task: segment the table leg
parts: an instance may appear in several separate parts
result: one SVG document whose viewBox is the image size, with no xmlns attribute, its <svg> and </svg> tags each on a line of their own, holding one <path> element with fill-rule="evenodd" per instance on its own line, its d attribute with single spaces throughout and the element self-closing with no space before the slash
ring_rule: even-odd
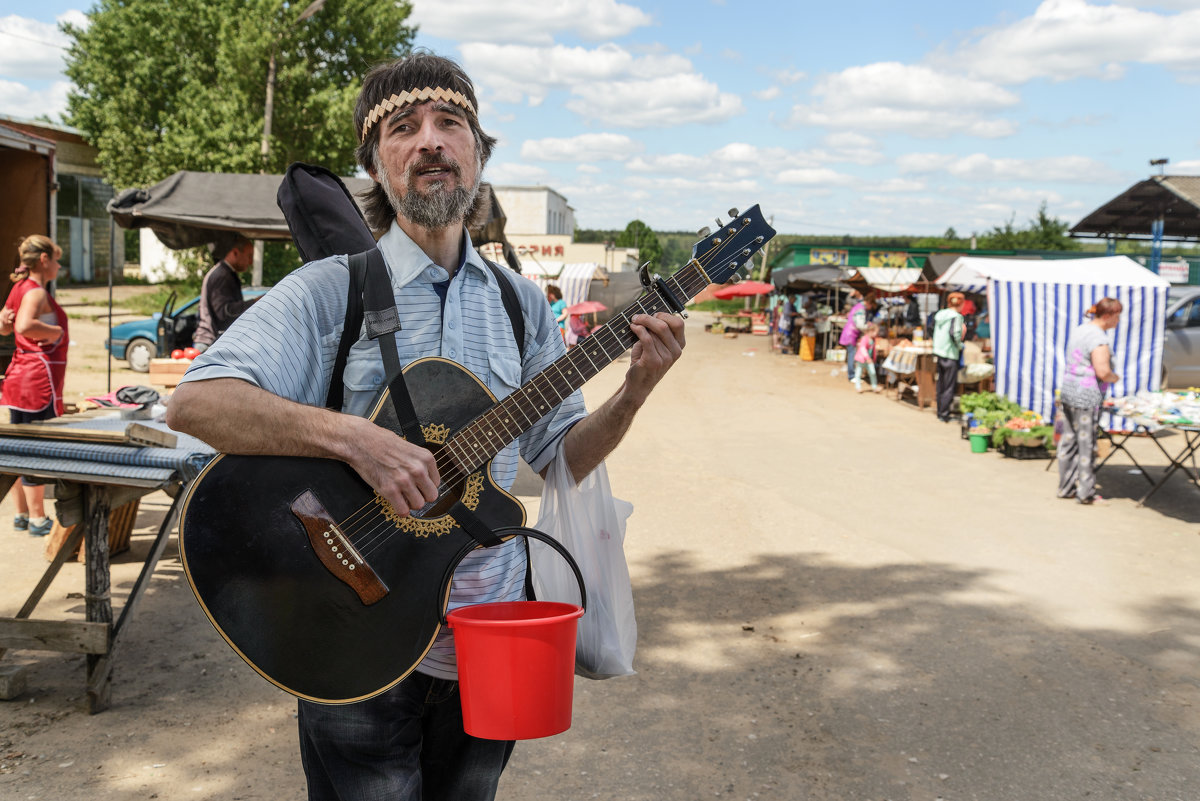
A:
<svg viewBox="0 0 1200 801">
<path fill-rule="evenodd" d="M 1171 457 L 1159 443 L 1159 448 L 1166 454 L 1169 461 L 1169 465 L 1165 473 L 1146 495 L 1139 500 L 1137 506 L 1142 506 L 1170 477 L 1177 470 L 1182 469 L 1189 480 L 1200 488 L 1200 482 L 1189 473 L 1184 463 L 1189 458 L 1194 459 L 1195 452 L 1200 446 L 1200 437 L 1194 432 L 1184 430 L 1185 440 L 1185 445 L 1178 457 Z"/>
<path fill-rule="evenodd" d="M 1119 442 L 1114 438 L 1112 433 L 1101 428 L 1099 430 L 1100 434 L 1112 444 L 1112 449 L 1109 453 L 1096 467 L 1094 472 L 1098 472 L 1118 450 L 1124 452 L 1139 472 L 1153 488 L 1154 482 L 1146 469 L 1142 467 L 1125 445 L 1128 439 L 1136 433 L 1138 426 L 1133 432 L 1125 433 Z M 1158 444 L 1152 433 L 1147 429 L 1148 435 Z"/>
<path fill-rule="evenodd" d="M 87 621 L 112 625 L 111 582 L 108 543 L 108 522 L 112 498 L 107 487 L 95 485 L 83 485 L 86 562 L 86 581 L 85 600 Z M 111 662 L 104 658 L 106 654 L 88 654 L 86 658 L 87 666 L 87 699 L 88 711 L 93 714 L 107 709 L 111 702 Z"/>
</svg>

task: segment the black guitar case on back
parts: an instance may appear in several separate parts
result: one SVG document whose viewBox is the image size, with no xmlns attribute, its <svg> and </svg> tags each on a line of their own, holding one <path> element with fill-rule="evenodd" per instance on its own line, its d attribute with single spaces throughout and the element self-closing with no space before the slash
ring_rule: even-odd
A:
<svg viewBox="0 0 1200 801">
<path fill-rule="evenodd" d="M 374 247 L 376 243 L 358 206 L 342 180 L 326 168 L 297 162 L 288 167 L 277 193 L 277 203 L 284 215 L 301 258 L 305 263 L 336 255 L 353 254 L 366 251 Z"/>
</svg>

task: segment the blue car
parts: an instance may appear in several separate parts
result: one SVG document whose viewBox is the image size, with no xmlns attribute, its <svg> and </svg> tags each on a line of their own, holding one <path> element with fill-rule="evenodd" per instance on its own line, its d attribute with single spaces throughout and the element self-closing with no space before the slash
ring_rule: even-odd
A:
<svg viewBox="0 0 1200 801">
<path fill-rule="evenodd" d="M 199 297 L 195 297 L 176 307 L 176 293 L 172 292 L 164 305 L 163 311 L 148 318 L 126 322 L 113 327 L 105 344 L 112 357 L 127 361 L 129 368 L 138 372 L 148 372 L 151 358 L 166 357 L 174 350 L 188 347 L 193 344 L 193 336 L 198 323 Z M 259 297 L 268 292 L 266 287 L 245 287 L 242 295 L 247 300 Z"/>
</svg>

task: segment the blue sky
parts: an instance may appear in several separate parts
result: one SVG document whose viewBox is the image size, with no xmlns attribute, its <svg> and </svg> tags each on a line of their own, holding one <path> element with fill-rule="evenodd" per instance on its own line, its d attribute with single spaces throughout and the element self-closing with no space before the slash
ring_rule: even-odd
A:
<svg viewBox="0 0 1200 801">
<path fill-rule="evenodd" d="M 633 0 L 414 0 L 414 20 L 422 26 L 417 43 L 461 61 L 478 84 L 482 123 L 501 143 L 484 175 L 495 184 L 549 185 L 568 197 L 581 228 L 621 227 L 636 216 L 658 230 L 696 230 L 730 207 L 760 203 L 781 232 L 811 234 L 939 234 L 952 226 L 962 235 L 1032 217 L 1044 199 L 1051 213 L 1072 223 L 1130 185 L 1157 171 L 1148 159 L 1169 157 L 1168 174 L 1200 175 L 1200 0 L 992 2 L 836 2 Z M 16 0 L 0 18 L 0 114 L 21 117 L 62 111 L 65 93 L 56 20 L 81 17 L 82 3 Z"/>
</svg>

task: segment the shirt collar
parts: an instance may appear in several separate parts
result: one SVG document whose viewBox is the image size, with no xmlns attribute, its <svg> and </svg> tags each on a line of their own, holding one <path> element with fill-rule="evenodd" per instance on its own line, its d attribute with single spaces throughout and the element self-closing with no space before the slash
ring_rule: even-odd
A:
<svg viewBox="0 0 1200 801">
<path fill-rule="evenodd" d="M 392 274 L 393 282 L 398 286 L 407 285 L 430 267 L 434 267 L 440 276 L 432 280 L 446 280 L 448 276 L 445 270 L 437 266 L 423 250 L 408 236 L 397 222 L 393 220 L 390 229 L 378 240 L 378 245 Z M 473 268 L 489 284 L 495 279 L 472 244 L 465 226 L 462 230 L 463 242 L 459 271 L 469 266 Z"/>
</svg>

